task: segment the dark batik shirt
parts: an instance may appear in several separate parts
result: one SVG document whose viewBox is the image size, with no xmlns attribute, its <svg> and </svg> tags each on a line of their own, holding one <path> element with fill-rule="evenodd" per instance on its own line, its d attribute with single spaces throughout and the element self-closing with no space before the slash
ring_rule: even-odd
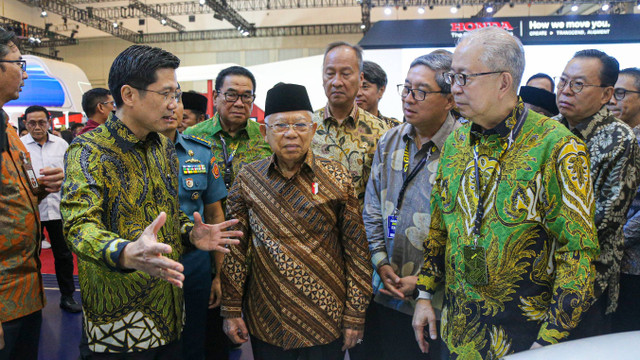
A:
<svg viewBox="0 0 640 360">
<path fill-rule="evenodd" d="M 418 289 L 433 293 L 440 282 L 445 281 L 445 299 L 442 314 L 442 334 L 453 359 L 498 359 L 508 354 L 529 349 L 534 341 L 544 345 L 555 343 L 567 338 L 593 300 L 594 258 L 599 254 L 593 219 L 594 203 L 587 151 L 583 142 L 557 122 L 531 111 L 523 112 L 523 103 L 519 102 L 512 114 L 495 128 L 482 132 L 478 125 L 467 123 L 452 133 L 445 142 L 431 199 L 431 222 L 429 234 L 425 241 L 425 261 L 418 283 Z M 474 244 L 473 227 L 480 195 L 484 200 L 484 209 L 478 242 L 486 251 L 488 285 L 471 285 L 465 277 L 464 247 Z M 517 119 L 526 114 L 526 120 L 512 145 L 508 147 L 509 134 Z M 476 187 L 473 150 L 476 145 L 479 157 L 480 189 Z"/>
<path fill-rule="evenodd" d="M 608 287 L 607 313 L 613 312 L 617 307 L 619 292 L 619 278 L 621 261 L 623 256 L 625 239 L 623 230 L 631 203 L 637 191 L 640 178 L 640 149 L 635 135 L 630 127 L 615 117 L 604 105 L 596 114 L 580 122 L 572 131 L 584 141 L 590 154 L 591 171 L 596 201 L 595 222 L 597 229 L 597 235 L 601 250 L 600 256 L 595 262 L 597 273 L 595 284 L 595 293 L 598 298 Z M 569 128 L 567 120 L 559 114 L 556 118 Z"/>
<path fill-rule="evenodd" d="M 621 272 L 625 274 L 640 275 L 640 188 L 639 188 L 633 200 L 628 213 L 627 214 L 627 222 L 624 227 L 625 243 L 625 248 L 621 266 Z M 640 127 L 636 126 L 633 130 L 640 145 Z"/>
<path fill-rule="evenodd" d="M 238 228 L 244 232 L 240 245 L 230 247 L 231 252 L 225 256 L 222 272 L 222 316 L 227 318 L 240 317 L 242 309 L 250 333 L 262 341 L 287 349 L 315 346 L 329 343 L 341 337 L 343 328 L 363 329 L 365 314 L 371 295 L 371 263 L 362 219 L 349 174 L 340 163 L 314 156 L 310 150 L 299 172 L 289 179 L 282 175 L 273 157 L 246 165 L 239 173 L 228 197 L 227 206 L 229 217 L 241 220 Z"/>
<path fill-rule="evenodd" d="M 140 271 L 120 271 L 119 257 L 123 248 L 131 241 L 135 241 L 162 211 L 167 214 L 166 222 L 158 234 L 158 241 L 170 245 L 174 251 L 164 256 L 177 261 L 183 252 L 182 236 L 191 223 L 186 215 L 178 209 L 178 159 L 173 145 L 168 138 L 151 132 L 144 140 L 140 140 L 116 117 L 95 129 L 74 139 L 65 157 L 65 173 L 61 206 L 66 240 L 70 247 L 78 256 L 79 279 L 86 330 L 89 340 L 89 348 L 95 352 L 116 353 L 140 351 L 161 346 L 179 339 L 182 331 L 183 315 L 183 297 L 182 290 L 161 279 Z"/>
</svg>

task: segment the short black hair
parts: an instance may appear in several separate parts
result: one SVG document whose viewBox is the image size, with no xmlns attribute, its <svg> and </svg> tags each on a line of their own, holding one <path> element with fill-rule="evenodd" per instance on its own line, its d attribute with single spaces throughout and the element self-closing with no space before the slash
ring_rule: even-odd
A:
<svg viewBox="0 0 640 360">
<path fill-rule="evenodd" d="M 34 105 L 30 106 L 25 110 L 24 115 L 25 123 L 28 114 L 36 112 L 44 112 L 46 116 L 48 122 L 49 119 L 50 121 L 50 115 L 48 111 L 45 107 L 37 105 Z"/>
<path fill-rule="evenodd" d="M 71 122 L 69 126 L 69 130 L 73 131 L 78 128 L 84 127 L 85 125 L 81 123 L 73 122 Z"/>
<path fill-rule="evenodd" d="M 593 49 L 585 49 L 587 50 L 582 50 L 575 53 L 573 58 L 594 58 L 599 59 L 602 65 L 600 76 L 600 81 L 602 86 L 615 86 L 619 73 L 619 63 L 614 57 L 610 56 L 603 52 L 599 50 Z"/>
<path fill-rule="evenodd" d="M 620 71 L 619 75 L 627 75 L 632 77 L 634 81 L 635 90 L 640 90 L 640 68 L 634 67 L 630 68 L 626 68 Z"/>
<path fill-rule="evenodd" d="M 5 30 L 4 28 L 0 27 L 0 59 L 3 59 L 11 50 L 9 46 L 8 47 L 9 41 L 13 43 L 17 46 L 15 43 L 17 38 L 15 32 Z M 4 72 L 4 64 L 0 63 L 0 67 Z"/>
<path fill-rule="evenodd" d="M 363 61 L 363 73 L 364 79 L 368 82 L 376 85 L 379 89 L 387 85 L 387 76 L 385 72 L 377 63 L 370 61 Z"/>
<path fill-rule="evenodd" d="M 220 71 L 217 76 L 215 82 L 215 88 L 217 92 L 222 88 L 224 81 L 227 76 L 244 76 L 250 79 L 252 83 L 253 87 L 253 93 L 257 92 L 256 91 L 256 81 L 254 75 L 247 69 L 243 67 L 239 66 L 231 66 Z"/>
<path fill-rule="evenodd" d="M 120 107 L 123 103 L 120 91 L 123 85 L 127 85 L 140 89 L 145 89 L 151 84 L 157 81 L 157 70 L 166 68 L 177 69 L 180 64 L 180 59 L 171 53 L 160 48 L 143 45 L 132 45 L 119 54 L 114 61 L 110 69 L 109 76 L 108 85 L 117 107 Z"/>
<path fill-rule="evenodd" d="M 526 83 L 527 85 L 531 80 L 538 79 L 545 79 L 549 81 L 550 81 L 552 89 L 555 89 L 555 82 L 552 77 L 544 73 L 538 73 L 536 74 L 535 74 L 528 79 Z"/>
<path fill-rule="evenodd" d="M 82 97 L 82 108 L 85 113 L 87 117 L 91 117 L 95 114 L 96 110 L 98 104 L 106 101 L 108 97 L 111 93 L 108 89 L 102 88 L 94 88 L 84 93 Z"/>
</svg>

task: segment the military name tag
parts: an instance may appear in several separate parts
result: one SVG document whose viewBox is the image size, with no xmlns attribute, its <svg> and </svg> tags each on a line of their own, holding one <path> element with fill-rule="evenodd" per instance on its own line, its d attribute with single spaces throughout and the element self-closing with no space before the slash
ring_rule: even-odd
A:
<svg viewBox="0 0 640 360">
<path fill-rule="evenodd" d="M 486 250 L 484 247 L 471 245 L 472 246 L 464 246 L 463 252 L 465 269 L 464 271 L 465 275 L 465 279 L 470 285 L 479 286 L 483 286 L 488 284 L 488 272 L 486 260 Z"/>
<path fill-rule="evenodd" d="M 389 238 L 393 238 L 395 237 L 397 222 L 397 216 L 391 215 L 389 217 L 388 215 L 387 226 L 387 237 Z"/>
<path fill-rule="evenodd" d="M 192 164 L 186 164 L 182 166 L 183 168 L 183 174 L 196 174 L 205 173 L 207 172 L 206 167 L 204 164 L 191 165 Z"/>
</svg>

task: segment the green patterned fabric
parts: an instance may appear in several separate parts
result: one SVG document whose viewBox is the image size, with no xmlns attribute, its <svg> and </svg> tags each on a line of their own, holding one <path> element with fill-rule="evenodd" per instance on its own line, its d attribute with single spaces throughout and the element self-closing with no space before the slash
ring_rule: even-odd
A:
<svg viewBox="0 0 640 360">
<path fill-rule="evenodd" d="M 431 201 L 431 223 L 429 235 L 425 241 L 425 261 L 418 283 L 419 289 L 433 293 L 440 282 L 445 282 L 445 302 L 442 315 L 442 335 L 454 359 L 496 359 L 508 354 L 528 349 L 535 342 L 545 345 L 566 339 L 592 301 L 595 270 L 593 263 L 599 252 L 594 221 L 594 197 L 589 168 L 589 157 L 584 143 L 557 122 L 533 112 L 525 112 L 520 101 L 511 115 L 495 128 L 482 132 L 479 126 L 468 123 L 452 133 L 445 143 Z M 478 242 L 486 251 L 488 284 L 473 286 L 465 278 L 464 247 L 474 243 L 472 234 L 479 194 L 483 195 L 485 209 Z M 501 156 L 507 147 L 509 132 L 520 116 L 527 117 L 512 146 Z M 473 149 L 476 142 L 479 154 L 480 192 L 476 190 Z"/>
<path fill-rule="evenodd" d="M 232 137 L 223 130 L 220 123 L 219 113 L 216 113 L 213 118 L 207 120 L 188 128 L 184 132 L 185 135 L 195 135 L 211 142 L 214 156 L 218 161 L 222 174 L 226 168 L 225 161 L 223 154 L 223 146 L 219 136 L 223 136 L 226 143 L 228 153 L 230 154 L 235 151 L 232 163 L 232 173 L 231 184 L 243 165 L 269 157 L 272 153 L 271 149 L 264 139 L 260 132 L 260 124 L 251 120 L 247 120 L 247 126 Z"/>
<path fill-rule="evenodd" d="M 173 252 L 165 256 L 177 261 L 183 252 L 180 230 L 192 225 L 187 216 L 178 209 L 178 160 L 174 147 L 166 137 L 151 132 L 144 140 L 139 140 L 119 119 L 115 118 L 93 130 L 76 138 L 68 150 L 65 159 L 65 175 L 61 205 L 65 236 L 69 245 L 78 256 L 79 279 L 89 347 L 93 352 L 116 353 L 140 351 L 161 346 L 179 339 L 182 330 L 183 316 L 182 290 L 165 281 L 139 271 L 123 271 L 117 266 L 121 251 L 129 242 L 137 239 L 148 225 L 163 211 L 167 213 L 167 221 L 158 234 L 158 241 L 172 246 Z"/>
</svg>

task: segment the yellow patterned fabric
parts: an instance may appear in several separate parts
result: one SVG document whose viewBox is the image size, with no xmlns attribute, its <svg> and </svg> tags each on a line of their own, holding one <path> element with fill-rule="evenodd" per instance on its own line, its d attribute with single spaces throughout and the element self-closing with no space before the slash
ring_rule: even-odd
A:
<svg viewBox="0 0 640 360">
<path fill-rule="evenodd" d="M 360 108 L 355 103 L 352 112 L 340 125 L 331 114 L 328 106 L 315 112 L 312 121 L 318 124 L 312 143 L 312 149 L 315 154 L 339 162 L 348 169 L 360 204 L 360 208 L 363 208 L 365 192 L 378 140 L 386 131 L 399 124 L 381 119 Z"/>
<path fill-rule="evenodd" d="M 103 353 L 119 353 L 140 351 L 161 346 L 179 339 L 182 330 L 183 316 L 183 291 L 161 279 L 139 271 L 122 271 L 117 264 L 122 249 L 130 242 L 137 239 L 148 225 L 163 211 L 167 214 L 166 222 L 158 234 L 158 241 L 172 246 L 173 251 L 165 256 L 177 261 L 183 252 L 181 229 L 192 225 L 187 216 L 178 209 L 178 160 L 174 147 L 166 137 L 151 132 L 144 140 L 140 140 L 118 119 L 114 117 L 101 126 L 75 139 L 65 156 L 65 174 L 61 206 L 66 240 L 70 247 L 78 256 L 78 268 L 86 330 L 91 351 Z"/>
<path fill-rule="evenodd" d="M 362 218 L 348 172 L 337 162 L 317 157 L 309 151 L 305 161 L 298 173 L 289 179 L 284 177 L 272 157 L 249 164 L 242 168 L 229 194 L 227 205 L 229 217 L 239 219 L 239 228 L 244 234 L 239 245 L 230 248 L 231 252 L 225 256 L 221 277 L 223 293 L 221 315 L 226 318 L 240 317 L 243 313 L 250 334 L 265 342 L 286 349 L 300 348 L 328 344 L 341 337 L 343 328 L 363 329 L 366 309 L 370 301 L 372 268 Z"/>
<path fill-rule="evenodd" d="M 533 112 L 525 112 L 520 101 L 511 115 L 495 128 L 482 132 L 479 126 L 468 123 L 454 132 L 445 143 L 431 201 L 431 228 L 425 243 L 425 261 L 418 283 L 419 289 L 433 293 L 438 283 L 445 282 L 445 302 L 442 315 L 442 335 L 454 359 L 497 359 L 508 354 L 528 349 L 536 341 L 543 345 L 555 343 L 567 338 L 593 300 L 594 260 L 599 252 L 594 221 L 594 197 L 589 169 L 589 157 L 584 143 L 555 121 Z M 474 237 L 472 233 L 479 196 L 484 198 L 484 213 L 477 244 L 485 248 L 489 284 L 472 286 L 465 279 L 464 246 L 473 244 Z M 512 146 L 508 148 L 508 135 L 519 117 L 526 119 Z M 476 188 L 473 149 L 476 143 L 479 155 L 480 190 Z"/>
</svg>

